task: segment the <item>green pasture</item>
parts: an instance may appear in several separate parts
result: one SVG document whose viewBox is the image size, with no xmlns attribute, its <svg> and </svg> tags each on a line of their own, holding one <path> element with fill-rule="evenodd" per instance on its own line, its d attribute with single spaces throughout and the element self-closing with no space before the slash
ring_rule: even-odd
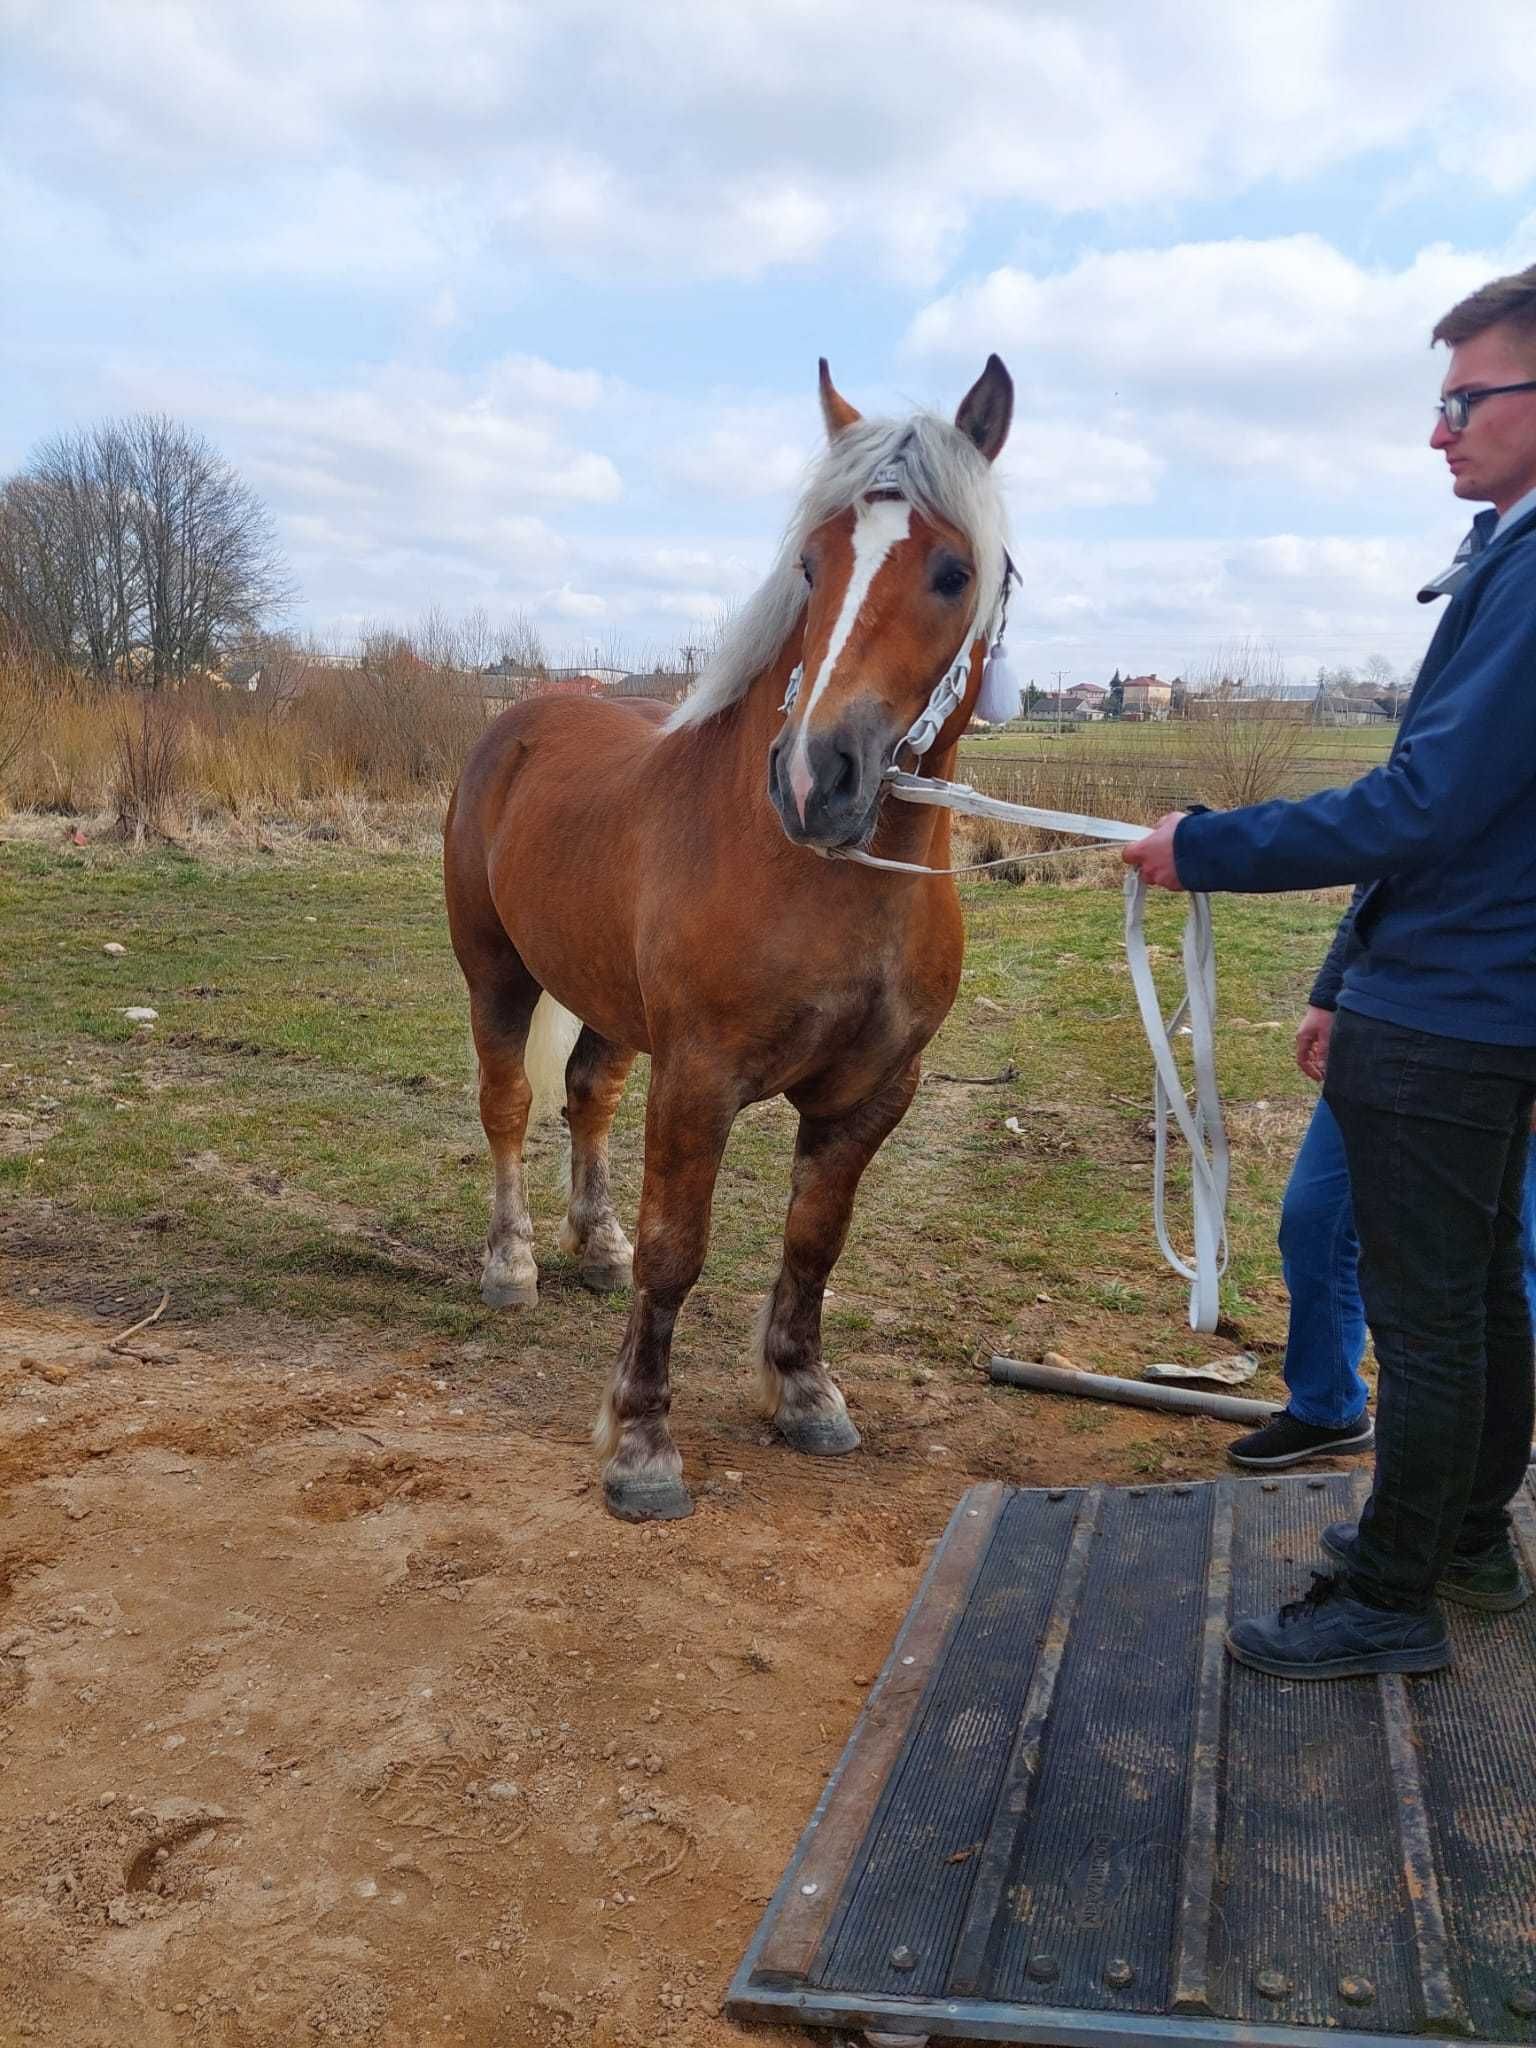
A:
<svg viewBox="0 0 1536 2048">
<path fill-rule="evenodd" d="M 488 1187 L 462 988 L 446 939 L 434 860 L 318 847 L 295 862 L 0 843 L 0 1252 L 75 1241 L 82 1275 L 131 1297 L 171 1288 L 179 1317 L 273 1312 L 320 1329 L 358 1320 L 395 1333 L 487 1334 L 503 1326 L 475 1293 Z M 966 889 L 969 947 L 961 998 L 929 1055 L 930 1080 L 869 1174 L 828 1317 L 829 1341 L 879 1320 L 884 1344 L 954 1359 L 1043 1293 L 1083 1325 L 1083 1357 L 1188 1355 L 1181 1289 L 1151 1249 L 1148 1060 L 1121 954 L 1119 888 L 979 885 Z M 1218 904 L 1221 1080 L 1235 1131 L 1234 1254 L 1227 1299 L 1246 1336 L 1273 1339 L 1284 1325 L 1272 1237 L 1279 1196 L 1311 1094 L 1290 1062 L 1291 1029 L 1338 909 L 1328 901 L 1233 899 Z M 720 1182 L 714 1239 L 701 1295 L 728 1318 L 771 1277 L 785 1198 L 794 1119 L 782 1103 L 741 1117 Z M 529 1155 L 541 1261 L 576 1330 L 592 1316 L 553 1249 L 560 1171 L 558 1138 L 546 1128 Z M 615 1131 L 615 1182 L 621 1213 L 633 1220 L 645 1068 L 640 1062 Z M 1151 907 L 1163 970 L 1176 959 L 1181 907 L 1170 898 Z M 43 1296 L 72 1284 L 56 1261 L 38 1267 Z M 607 1353 L 624 1311 L 610 1302 L 595 1339 Z M 122 1015 L 133 1004 L 159 1012 L 149 1031 Z M 1017 1079 L 979 1085 L 1014 1065 Z"/>
<path fill-rule="evenodd" d="M 1198 749 L 1204 729 L 1200 723 L 1180 720 L 1127 722 L 1099 720 L 1063 726 L 1058 733 L 1046 720 L 1025 728 L 1011 727 L 969 737 L 962 743 L 961 754 L 968 758 L 1031 757 L 1041 750 L 1060 751 L 1092 758 L 1125 754 L 1139 758 L 1185 758 Z M 1309 758 L 1354 765 L 1355 774 L 1387 757 L 1397 727 L 1392 724 L 1330 727 L 1300 725 L 1296 729 L 1300 751 Z"/>
</svg>

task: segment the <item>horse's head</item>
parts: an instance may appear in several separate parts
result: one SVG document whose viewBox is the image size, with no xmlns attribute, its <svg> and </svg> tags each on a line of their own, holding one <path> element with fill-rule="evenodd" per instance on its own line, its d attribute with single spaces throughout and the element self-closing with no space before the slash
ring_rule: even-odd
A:
<svg viewBox="0 0 1536 2048">
<path fill-rule="evenodd" d="M 769 755 L 769 791 L 787 835 L 798 843 L 825 848 L 859 844 L 873 832 L 884 771 L 946 677 L 956 670 L 962 691 L 944 725 L 953 735 L 962 729 L 980 685 L 984 645 L 1004 584 L 1006 555 L 1000 497 L 989 467 L 1007 440 L 1014 386 L 995 354 L 959 408 L 954 425 L 922 415 L 903 432 L 887 422 L 869 423 L 834 390 L 825 360 L 820 365 L 822 406 L 831 448 L 807 495 L 808 512 L 799 532 L 806 596 L 801 661 L 786 722 Z"/>
</svg>

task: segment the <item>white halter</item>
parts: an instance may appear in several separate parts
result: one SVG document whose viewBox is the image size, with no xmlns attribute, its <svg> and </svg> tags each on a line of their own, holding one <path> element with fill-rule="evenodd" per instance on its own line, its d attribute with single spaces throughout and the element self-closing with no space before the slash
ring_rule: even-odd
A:
<svg viewBox="0 0 1536 2048">
<path fill-rule="evenodd" d="M 982 689 L 985 694 L 989 677 L 1002 674 L 1009 588 L 1017 573 L 1010 558 L 1005 555 L 1004 573 L 991 617 L 980 628 L 974 619 L 952 664 L 935 687 L 926 706 L 909 729 L 896 752 L 906 747 L 918 760 L 927 753 L 964 698 L 969 681 L 975 643 L 984 639 L 988 647 L 987 670 Z M 905 496 L 902 466 L 893 460 L 876 471 L 865 492 Z M 803 679 L 803 662 L 791 671 L 780 711 L 787 714 L 796 702 Z"/>
</svg>

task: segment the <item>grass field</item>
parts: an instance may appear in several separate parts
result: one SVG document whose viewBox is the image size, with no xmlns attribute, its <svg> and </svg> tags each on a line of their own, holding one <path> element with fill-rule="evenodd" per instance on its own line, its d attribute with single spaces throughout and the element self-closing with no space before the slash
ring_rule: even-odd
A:
<svg viewBox="0 0 1536 2048">
<path fill-rule="evenodd" d="M 0 849 L 0 1183 L 17 1218 L 47 1205 L 77 1228 L 91 1275 L 129 1300 L 170 1285 L 184 1315 L 266 1311 L 316 1324 L 347 1318 L 460 1335 L 506 1332 L 474 1292 L 487 1182 L 461 985 L 446 942 L 434 860 L 318 848 L 288 863 L 10 844 Z M 1041 1291 L 1053 1298 L 1050 1338 L 1105 1362 L 1189 1351 L 1180 1287 L 1151 1251 L 1147 1119 L 1150 1074 L 1119 947 L 1119 889 L 982 885 L 967 889 L 969 948 L 963 992 L 927 1063 L 934 1074 L 988 1077 L 1014 1063 L 1018 1080 L 997 1086 L 933 1079 L 870 1173 L 835 1289 L 828 1344 L 887 1310 L 897 1347 L 957 1359 L 1004 1338 Z M 1291 1025 L 1337 912 L 1323 901 L 1230 899 L 1218 905 L 1222 1081 L 1236 1140 L 1230 1309 L 1249 1333 L 1273 1341 L 1281 1327 L 1272 1238 L 1278 1197 L 1311 1095 L 1289 1061 Z M 741 1117 L 722 1176 L 705 1287 L 745 1300 L 769 1278 L 785 1200 L 792 1119 L 784 1104 L 763 1104 Z M 633 1219 L 645 1063 L 639 1065 L 614 1136 L 620 1212 Z M 559 1206 L 557 1140 L 546 1131 L 531 1149 L 534 1206 L 547 1244 Z M 1153 937 L 1175 959 L 1179 906 L 1155 902 Z M 122 1010 L 142 1003 L 160 1013 L 151 1031 L 130 1024 Z M 595 1342 L 616 1342 L 621 1305 L 611 1304 Z"/>
<path fill-rule="evenodd" d="M 977 788 L 1013 802 L 1133 819 L 1153 819 L 1164 811 L 1202 801 L 1218 809 L 1271 796 L 1294 796 L 1353 781 L 1387 757 L 1396 727 L 1378 726 L 1329 729 L 1289 725 L 1169 721 L 1127 724 L 1099 722 L 1064 730 L 1005 731 L 968 738 L 961 747 L 961 774 Z"/>
<path fill-rule="evenodd" d="M 1178 720 L 1124 722 L 1098 720 L 1064 727 L 1059 733 L 1043 720 L 1026 729 L 1012 728 L 969 736 L 963 743 L 963 751 L 977 756 L 1027 754 L 1043 745 L 1094 758 L 1107 755 L 1179 758 L 1190 754 L 1193 738 L 1202 731 L 1201 723 Z M 1328 728 L 1303 725 L 1297 729 L 1304 753 L 1341 763 L 1370 765 L 1386 756 L 1397 728 L 1387 724 Z"/>
</svg>

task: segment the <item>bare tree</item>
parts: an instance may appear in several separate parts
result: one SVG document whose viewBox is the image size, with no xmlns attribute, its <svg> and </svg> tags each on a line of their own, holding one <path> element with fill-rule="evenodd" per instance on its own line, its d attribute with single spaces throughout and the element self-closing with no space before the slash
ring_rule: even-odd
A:
<svg viewBox="0 0 1536 2048">
<path fill-rule="evenodd" d="M 269 516 L 260 501 L 227 462 L 194 430 L 163 416 L 144 415 L 46 441 L 0 494 L 0 610 L 38 651 L 105 681 L 140 679 L 155 688 L 206 667 L 237 636 L 257 629 L 287 601 L 286 581 Z"/>
<path fill-rule="evenodd" d="M 9 636 L 52 663 L 68 663 L 78 648 L 80 593 L 72 569 L 68 509 L 60 493 L 41 477 L 22 476 L 11 479 L 0 493 L 0 611 Z"/>
<path fill-rule="evenodd" d="M 531 619 L 524 611 L 515 611 L 500 627 L 495 634 L 495 658 L 503 672 L 518 672 L 541 678 L 547 676 L 549 665 L 547 651 L 541 635 Z"/>
<path fill-rule="evenodd" d="M 151 686 L 156 687 L 206 665 L 230 637 L 258 626 L 266 615 L 286 601 L 287 591 L 268 513 L 252 491 L 200 435 L 164 416 L 140 416 L 123 426 L 131 473 L 129 519 L 144 587 L 144 634 Z"/>
<path fill-rule="evenodd" d="M 1225 809 L 1261 801 L 1283 792 L 1292 782 L 1298 758 L 1307 748 L 1309 704 L 1293 694 L 1285 662 L 1274 648 L 1247 640 L 1216 653 L 1209 661 L 1191 666 L 1186 672 L 1189 754 L 1200 797 Z"/>
</svg>

